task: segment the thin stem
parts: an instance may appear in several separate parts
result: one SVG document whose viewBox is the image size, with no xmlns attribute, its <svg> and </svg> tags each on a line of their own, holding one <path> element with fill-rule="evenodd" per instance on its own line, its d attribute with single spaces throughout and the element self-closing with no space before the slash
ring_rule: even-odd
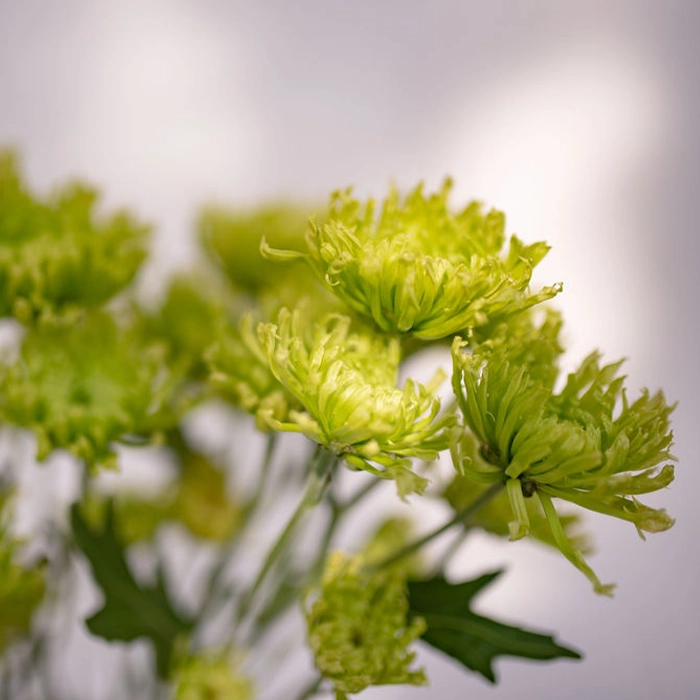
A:
<svg viewBox="0 0 700 700">
<path fill-rule="evenodd" d="M 368 571 L 375 571 L 390 566 L 420 549 L 426 544 L 439 536 L 457 524 L 467 524 L 470 518 L 475 514 L 486 504 L 496 496 L 504 488 L 502 483 L 493 484 L 469 505 L 455 515 L 455 517 L 443 525 L 424 536 L 414 541 L 378 563 L 370 565 L 366 567 Z"/>
<path fill-rule="evenodd" d="M 277 442 L 278 434 L 277 432 L 272 432 L 268 435 L 266 444 L 265 451 L 260 469 L 260 473 L 255 492 L 255 499 L 259 501 L 267 483 L 267 479 L 271 470 L 271 464 Z"/>
<path fill-rule="evenodd" d="M 307 700 L 317 694 L 323 681 L 324 680 L 322 676 L 319 676 L 301 691 L 299 695 L 296 698 L 296 700 Z"/>
<path fill-rule="evenodd" d="M 202 619 L 211 612 L 217 604 L 216 595 L 219 589 L 227 567 L 236 549 L 240 543 L 240 532 L 235 532 L 223 548 L 219 560 L 211 571 L 207 588 L 201 604 L 198 619 Z M 277 433 L 269 433 L 267 440 L 264 455 L 259 468 L 260 476 L 252 500 L 254 510 L 259 504 L 269 472 L 276 444 Z M 252 520 L 249 512 L 248 521 Z M 217 601 L 222 604 L 225 601 Z"/>
<path fill-rule="evenodd" d="M 269 572 L 285 550 L 297 527 L 304 516 L 309 510 L 319 503 L 330 481 L 332 467 L 337 461 L 336 455 L 319 446 L 312 461 L 311 472 L 304 495 L 279 537 L 270 550 L 253 584 L 241 601 L 235 622 L 240 623 L 249 613 L 255 597 Z"/>
<path fill-rule="evenodd" d="M 382 480 L 374 477 L 369 483 L 364 485 L 345 501 L 339 501 L 334 498 L 332 491 L 329 492 L 326 502 L 330 509 L 330 516 L 323 531 L 323 535 L 316 555 L 310 566 L 303 572 L 298 572 L 293 584 L 299 592 L 311 582 L 320 578 L 333 539 L 339 524 L 350 510 L 376 487 Z M 271 617 L 272 611 L 277 616 L 289 607 L 292 601 L 291 596 L 286 601 L 281 598 L 289 593 L 288 587 L 290 579 L 279 581 L 277 589 L 266 606 L 257 616 L 258 623 L 263 623 Z M 250 641 L 254 642 L 264 633 L 264 629 L 258 624 L 252 633 Z"/>
<path fill-rule="evenodd" d="M 457 535 L 453 541 L 448 546 L 440 558 L 440 559 L 436 566 L 436 570 L 439 572 L 444 570 L 451 560 L 452 558 L 460 548 L 469 534 L 469 528 L 465 526 Z"/>
<path fill-rule="evenodd" d="M 345 501 L 337 504 L 338 509 L 343 513 L 353 507 L 380 484 L 384 481 L 379 478 L 374 478 L 362 487 L 352 496 Z"/>
</svg>

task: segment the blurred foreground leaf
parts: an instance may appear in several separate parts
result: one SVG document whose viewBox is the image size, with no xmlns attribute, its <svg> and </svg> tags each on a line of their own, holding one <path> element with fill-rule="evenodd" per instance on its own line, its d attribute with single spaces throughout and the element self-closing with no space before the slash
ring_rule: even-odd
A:
<svg viewBox="0 0 700 700">
<path fill-rule="evenodd" d="M 496 677 L 492 666 L 494 659 L 500 656 L 511 656 L 539 660 L 562 658 L 580 659 L 581 655 L 574 650 L 558 645 L 552 636 L 538 633 L 502 623 L 476 614 L 470 608 L 474 597 L 500 575 L 503 571 L 497 571 L 466 582 L 451 584 L 440 576 L 429 580 L 409 582 L 410 613 L 424 618 L 428 627 L 422 638 L 424 642 L 452 657 L 469 669 L 482 675 L 491 682 L 496 683 Z"/>
<path fill-rule="evenodd" d="M 167 677 L 174 648 L 178 637 L 188 634 L 192 627 L 192 621 L 184 618 L 174 610 L 168 597 L 161 571 L 154 587 L 138 584 L 131 572 L 125 559 L 123 547 L 114 534 L 114 511 L 111 503 L 103 529 L 92 529 L 83 518 L 78 504 L 74 504 L 71 511 L 71 524 L 76 543 L 90 563 L 95 581 L 102 590 L 105 600 L 103 607 L 85 622 L 92 633 L 108 640 L 129 642 L 141 637 L 150 639 L 155 648 L 158 676 Z"/>
</svg>

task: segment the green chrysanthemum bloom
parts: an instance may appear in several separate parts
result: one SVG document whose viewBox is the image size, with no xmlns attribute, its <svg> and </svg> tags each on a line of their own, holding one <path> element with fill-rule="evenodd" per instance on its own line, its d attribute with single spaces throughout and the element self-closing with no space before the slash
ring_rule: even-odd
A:
<svg viewBox="0 0 700 700">
<path fill-rule="evenodd" d="M 146 256 L 147 228 L 123 212 L 102 221 L 95 216 L 96 193 L 81 185 L 73 185 L 63 189 L 45 202 L 38 201 L 28 192 L 18 173 L 12 155 L 0 153 L 0 317 L 11 315 L 26 323 L 38 318 L 61 318 L 85 307 L 93 308 L 101 305 L 131 282 Z"/>
<path fill-rule="evenodd" d="M 222 394 L 225 399 L 256 417 L 256 424 L 259 430 L 269 432 L 271 428 L 270 419 L 277 421 L 287 421 L 290 409 L 300 409 L 301 405 L 281 384 L 270 369 L 265 353 L 261 349 L 253 328 L 253 317 L 249 314 L 244 316 L 238 327 L 230 325 L 207 354 L 210 374 L 209 379 L 214 389 Z"/>
<path fill-rule="evenodd" d="M 397 569 L 384 572 L 365 573 L 362 568 L 362 557 L 351 557 L 335 551 L 328 559 L 321 586 L 313 603 L 307 604 L 306 615 L 309 644 L 314 655 L 316 666 L 323 676 L 334 683 L 337 699 L 344 700 L 348 693 L 354 694 L 374 685 L 400 684 L 425 685 L 427 680 L 422 670 L 410 670 L 416 654 L 408 650 L 410 644 L 422 635 L 426 628 L 423 618 L 408 619 L 409 610 L 405 574 Z"/>
<path fill-rule="evenodd" d="M 288 392 L 297 398 L 305 411 L 290 411 L 288 422 L 280 422 L 270 417 L 270 424 L 277 429 L 301 432 L 314 441 L 343 456 L 352 465 L 386 478 L 396 479 L 399 495 L 423 490 L 427 482 L 408 469 L 408 456 L 432 461 L 449 443 L 447 428 L 455 422 L 451 414 L 440 415 L 440 400 L 433 394 L 443 379 L 439 373 L 427 387 L 408 380 L 402 390 L 396 387 L 400 356 L 399 341 L 367 330 L 352 331 L 350 317 L 331 313 L 314 324 L 299 309 L 292 313 L 282 308 L 276 324 L 260 324 L 259 334 L 272 371 Z M 372 467 L 370 462 L 382 465 L 382 470 Z"/>
<path fill-rule="evenodd" d="M 550 298 L 560 291 L 560 285 L 545 288 L 532 295 L 528 290 L 532 270 L 548 251 L 548 246 L 542 242 L 527 246 L 513 235 L 508 254 L 500 255 L 505 241 L 503 214 L 494 210 L 485 215 L 476 201 L 454 215 L 447 205 L 452 182 L 447 180 L 439 194 L 424 196 L 421 185 L 403 200 L 393 189 L 385 202 L 379 218 L 375 218 L 375 202 L 371 199 L 364 207 L 347 192 L 333 193 L 329 221 L 320 224 L 312 221 L 307 237 L 308 252 L 276 251 L 264 243 L 263 252 L 269 257 L 283 260 L 304 257 L 322 282 L 355 311 L 372 317 L 382 330 L 392 333 L 410 333 L 421 339 L 434 340 L 501 318 Z"/>
<path fill-rule="evenodd" d="M 54 449 L 65 448 L 92 466 L 114 466 L 116 457 L 111 447 L 112 442 L 130 435 L 149 436 L 176 423 L 179 413 L 174 386 L 179 380 L 165 369 L 160 347 L 144 347 L 121 333 L 113 319 L 104 314 L 85 317 L 76 327 L 54 326 L 39 328 L 28 333 L 22 345 L 20 359 L 14 365 L 0 369 L 3 391 L 0 395 L 0 415 L 4 420 L 33 430 L 38 440 L 38 458 L 43 459 Z"/>
<path fill-rule="evenodd" d="M 178 666 L 174 676 L 176 700 L 251 700 L 254 696 L 252 683 L 249 679 L 236 671 L 231 662 L 225 655 L 196 655 L 188 658 Z"/>
<path fill-rule="evenodd" d="M 602 585 L 579 552 L 566 537 L 551 500 L 553 496 L 634 523 L 640 534 L 667 530 L 674 522 L 664 511 L 643 505 L 635 497 L 666 487 L 674 477 L 673 466 L 662 463 L 673 458 L 670 451 L 673 436 L 668 427 L 671 410 L 661 392 L 652 396 L 646 391 L 630 405 L 623 388 L 623 377 L 617 376 L 621 362 L 601 367 L 598 353 L 588 356 L 559 393 L 554 393 L 555 373 L 551 372 L 552 360 L 558 353 L 550 345 L 557 342 L 555 328 L 543 325 L 517 337 L 503 331 L 495 340 L 476 347 L 470 355 L 463 350 L 464 344 L 458 337 L 453 344 L 453 387 L 469 430 L 457 436 L 452 448 L 455 465 L 465 475 L 483 484 L 504 481 L 515 518 L 510 527 L 512 539 L 524 536 L 530 528 L 525 499 L 536 495 L 543 508 L 558 547 L 592 581 L 597 592 L 609 593 L 612 587 Z M 483 459 L 474 459 L 476 449 Z"/>
</svg>

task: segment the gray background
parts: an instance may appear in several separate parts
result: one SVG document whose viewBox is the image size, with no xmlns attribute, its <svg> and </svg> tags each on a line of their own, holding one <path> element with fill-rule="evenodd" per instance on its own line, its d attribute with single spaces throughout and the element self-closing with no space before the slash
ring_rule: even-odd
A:
<svg viewBox="0 0 700 700">
<path fill-rule="evenodd" d="M 423 652 L 433 689 L 382 689 L 366 692 L 365 698 L 636 699 L 700 698 L 700 610 L 697 587 L 700 516 L 696 450 L 698 375 L 697 217 L 700 30 L 700 3 L 690 1 L 524 2 L 275 1 L 258 3 L 169 0 L 124 0 L 117 2 L 2 0 L 0 7 L 0 143 L 19 146 L 31 181 L 40 188 L 76 175 L 102 186 L 108 205 L 128 204 L 159 226 L 156 269 L 186 265 L 193 255 L 190 224 L 199 204 L 212 199 L 240 205 L 282 195 L 320 200 L 333 188 L 354 184 L 359 192 L 382 195 L 391 179 L 406 187 L 422 179 L 434 187 L 446 173 L 455 176 L 458 198 L 478 198 L 507 211 L 509 229 L 528 241 L 546 239 L 554 248 L 537 273 L 540 283 L 564 280 L 566 290 L 557 303 L 566 313 L 571 364 L 596 346 L 611 360 L 626 355 L 630 388 L 662 386 L 670 400 L 680 401 L 674 418 L 679 475 L 670 489 L 651 498 L 679 519 L 674 529 L 641 542 L 630 525 L 593 516 L 586 518 L 600 551 L 591 561 L 603 580 L 619 583 L 615 600 L 596 598 L 585 579 L 560 557 L 527 543 L 507 544 L 477 538 L 453 570 L 457 577 L 508 563 L 510 573 L 483 601 L 482 609 L 516 621 L 558 631 L 559 638 L 586 651 L 586 661 L 539 666 L 507 661 L 498 664 L 502 682 L 494 689 L 445 660 Z M 105 684 L 87 682 L 87 697 L 105 697 Z M 73 667 L 88 676 L 83 660 Z"/>
</svg>

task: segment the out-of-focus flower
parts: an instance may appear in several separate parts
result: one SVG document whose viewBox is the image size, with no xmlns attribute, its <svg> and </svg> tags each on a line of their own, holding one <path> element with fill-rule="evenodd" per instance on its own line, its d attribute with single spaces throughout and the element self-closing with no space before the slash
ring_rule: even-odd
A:
<svg viewBox="0 0 700 700">
<path fill-rule="evenodd" d="M 123 212 L 106 219 L 99 219 L 94 212 L 98 194 L 85 186 L 76 184 L 63 188 L 45 201 L 38 200 L 26 188 L 17 170 L 14 157 L 7 153 L 0 153 L 0 317 L 11 315 L 26 324 L 38 319 L 70 319 L 82 309 L 100 306 L 131 282 L 147 254 L 148 228 Z"/>
<path fill-rule="evenodd" d="M 14 640 L 28 633 L 34 612 L 45 595 L 45 579 L 43 566 L 25 567 L 16 562 L 18 543 L 7 533 L 4 512 L 9 495 L 0 491 L 0 653 Z"/>
<path fill-rule="evenodd" d="M 669 429 L 669 416 L 672 410 L 661 392 L 651 396 L 647 390 L 631 404 L 623 388 L 624 377 L 618 376 L 621 362 L 602 366 L 597 352 L 588 356 L 577 371 L 571 374 L 561 392 L 553 392 L 557 372 L 552 371 L 559 349 L 556 324 L 548 323 L 526 329 L 519 318 L 517 334 L 507 325 L 497 331 L 492 339 L 465 352 L 465 343 L 458 338 L 453 343 L 453 387 L 468 430 L 457 432 L 452 448 L 455 465 L 462 474 L 480 483 L 504 482 L 514 515 L 509 529 L 513 539 L 524 536 L 531 529 L 525 499 L 534 496 L 540 501 L 558 547 L 592 582 L 597 592 L 610 593 L 612 586 L 603 586 L 575 547 L 566 537 L 551 498 L 560 498 L 591 510 L 633 522 L 640 534 L 667 530 L 674 522 L 664 510 L 651 508 L 637 501 L 637 496 L 663 488 L 671 482 L 675 472 L 670 464 L 672 435 Z"/>
<path fill-rule="evenodd" d="M 139 308 L 135 325 L 138 333 L 142 334 L 146 343 L 159 343 L 165 346 L 166 363 L 196 380 L 205 379 L 207 372 L 205 357 L 206 351 L 218 341 L 225 327 L 233 322 L 235 301 L 223 285 L 203 276 L 187 275 L 178 275 L 171 280 L 162 304 L 153 312 Z"/>
<path fill-rule="evenodd" d="M 181 472 L 175 497 L 171 509 L 172 516 L 183 523 L 191 533 L 199 537 L 215 541 L 225 541 L 240 527 L 243 517 L 243 507 L 231 498 L 227 492 L 225 475 L 206 458 L 198 453 L 189 451 L 181 455 Z"/>
<path fill-rule="evenodd" d="M 38 459 L 44 459 L 53 449 L 66 448 L 93 467 L 114 467 L 116 456 L 110 443 L 132 435 L 150 437 L 176 423 L 180 410 L 176 388 L 180 378 L 169 373 L 163 362 L 162 348 L 143 346 L 121 331 L 111 317 L 99 312 L 84 318 L 76 325 L 43 327 L 30 331 L 23 341 L 19 360 L 14 364 L 0 369 L 3 391 L 0 395 L 0 416 L 7 421 L 34 431 L 38 442 Z"/>
<path fill-rule="evenodd" d="M 384 336 L 367 329 L 352 330 L 350 317 L 331 313 L 314 323 L 299 309 L 292 312 L 282 308 L 277 323 L 260 324 L 259 335 L 272 371 L 287 391 L 302 404 L 304 411 L 290 411 L 286 423 L 269 416 L 270 423 L 275 429 L 301 432 L 315 442 L 327 446 L 355 466 L 383 477 L 396 479 L 400 495 L 423 490 L 426 481 L 409 470 L 407 457 L 435 460 L 439 451 L 446 448 L 449 440 L 448 429 L 455 420 L 452 414 L 440 414 L 440 402 L 434 393 L 442 380 L 440 373 L 425 387 L 408 379 L 403 389 L 396 387 L 401 348 L 397 339 Z M 370 463 L 380 464 L 384 469 L 379 470 Z"/>
<path fill-rule="evenodd" d="M 503 213 L 493 210 L 484 215 L 476 201 L 453 215 L 447 204 L 452 182 L 447 180 L 439 193 L 426 197 L 420 185 L 403 200 L 394 188 L 385 201 L 379 217 L 375 217 L 375 202 L 371 199 L 364 207 L 347 191 L 334 193 L 327 222 L 312 222 L 306 238 L 307 252 L 275 250 L 265 241 L 262 250 L 269 258 L 284 260 L 305 258 L 320 280 L 352 309 L 372 317 L 382 330 L 393 333 L 408 333 L 425 340 L 439 339 L 522 310 L 554 296 L 562 287 L 556 284 L 531 295 L 528 290 L 532 269 L 546 254 L 548 246 L 541 242 L 526 246 L 515 236 L 511 237 L 509 251 L 504 257 L 501 253 L 505 241 Z"/>
<path fill-rule="evenodd" d="M 223 272 L 236 289 L 258 294 L 276 281 L 282 273 L 279 266 L 264 258 L 260 252 L 260 244 L 263 237 L 274 245 L 300 251 L 304 250 L 304 238 L 308 225 L 309 210 L 296 205 L 278 203 L 246 211 L 231 210 L 220 207 L 208 207 L 201 213 L 198 223 L 199 237 L 210 258 Z M 307 273 L 303 266 L 295 265 L 294 276 L 303 277 Z"/>
<path fill-rule="evenodd" d="M 375 685 L 400 684 L 425 685 L 427 680 L 422 670 L 411 670 L 416 653 L 409 650 L 409 646 L 427 629 L 421 617 L 408 620 L 409 609 L 405 573 L 398 569 L 368 573 L 362 569 L 364 562 L 362 556 L 352 557 L 335 551 L 329 557 L 319 590 L 311 593 L 306 604 L 306 618 L 309 644 L 314 656 L 316 666 L 323 676 L 334 683 L 337 698 L 341 699 Z"/>
<path fill-rule="evenodd" d="M 189 656 L 179 664 L 174 675 L 175 695 L 176 700 L 251 700 L 254 696 L 252 683 L 248 678 L 240 674 L 226 654 L 200 654 Z"/>
<path fill-rule="evenodd" d="M 270 421 L 287 421 L 291 409 L 300 409 L 301 405 L 295 397 L 287 391 L 270 369 L 266 355 L 262 350 L 253 329 L 253 316 L 247 313 L 238 326 L 232 325 L 223 330 L 218 342 L 206 353 L 209 367 L 209 380 L 213 388 L 234 405 L 255 416 L 257 429 L 268 433 L 272 428 Z"/>
</svg>

